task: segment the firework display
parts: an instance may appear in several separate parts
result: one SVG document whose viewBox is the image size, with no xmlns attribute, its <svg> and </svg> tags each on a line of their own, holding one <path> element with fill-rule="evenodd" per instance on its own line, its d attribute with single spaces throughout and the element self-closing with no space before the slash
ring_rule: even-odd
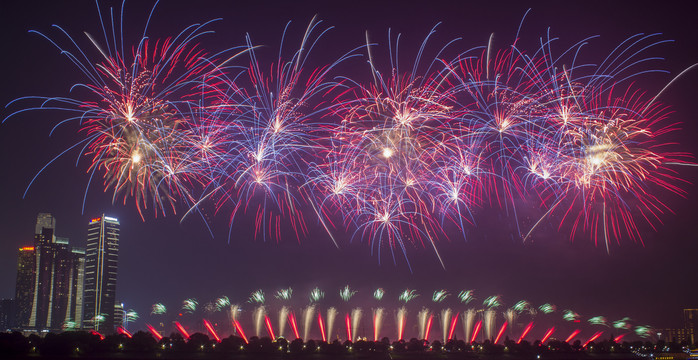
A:
<svg viewBox="0 0 698 360">
<path fill-rule="evenodd" d="M 179 332 L 183 336 L 198 332 L 207 333 L 219 339 L 229 334 L 245 338 L 245 334 L 253 334 L 257 337 L 296 339 L 318 339 L 328 343 L 337 340 L 355 342 L 361 340 L 379 341 L 385 337 L 399 341 L 414 338 L 419 340 L 447 342 L 455 339 L 465 339 L 468 343 L 489 341 L 494 344 L 502 343 L 505 337 L 516 343 L 539 341 L 543 343 L 550 341 L 580 342 L 584 347 L 604 334 L 614 336 L 618 342 L 627 337 L 637 339 L 655 339 L 656 333 L 651 326 L 635 325 L 635 321 L 627 316 L 612 322 L 603 316 L 584 317 L 571 310 L 558 311 L 554 305 L 546 303 L 535 306 L 527 300 L 507 302 L 500 296 L 492 296 L 467 304 L 455 297 L 436 301 L 424 297 L 422 304 L 414 299 L 404 302 L 405 293 L 415 293 L 412 289 L 397 293 L 384 290 L 381 307 L 372 307 L 376 300 L 372 293 L 358 294 L 349 299 L 345 298 L 347 285 L 320 303 L 307 303 L 306 299 L 291 300 L 279 297 L 265 304 L 243 301 L 240 305 L 228 301 L 226 308 L 209 312 L 204 309 L 192 308 L 191 312 L 170 316 L 171 327 L 163 324 L 165 313 L 151 313 L 150 318 L 161 323 L 159 330 L 146 322 L 145 327 L 155 334 L 166 336 L 168 331 Z M 134 323 L 139 318 L 134 310 L 128 310 L 135 315 L 130 320 Z M 300 316 L 297 322 L 293 309 L 300 309 Z M 450 293 L 445 289 L 438 289 L 436 293 Z M 286 292 L 293 292 L 293 288 L 285 288 Z M 543 308 L 547 310 L 538 312 L 536 308 Z M 139 323 L 130 325 L 136 329 Z M 190 298 L 183 303 L 191 303 Z M 320 291 L 316 287 L 312 292 Z"/>
<path fill-rule="evenodd" d="M 317 65 L 311 55 L 326 43 L 329 29 L 314 18 L 298 39 L 287 25 L 277 58 L 268 62 L 249 34 L 244 44 L 219 51 L 206 51 L 196 42 L 210 31 L 211 22 L 191 25 L 171 38 L 151 39 L 145 33 L 137 44 L 125 44 L 113 19 L 100 14 L 104 37 L 87 34 L 84 43 L 99 55 L 91 58 L 65 30 L 55 37 L 36 32 L 58 48 L 82 73 L 84 79 L 68 97 L 29 97 L 16 100 L 10 106 L 28 105 L 7 116 L 16 118 L 29 109 L 63 110 L 69 114 L 59 125 L 74 123 L 81 138 L 72 148 L 89 161 L 89 183 L 102 176 L 104 191 L 113 192 L 113 200 L 133 201 L 144 219 L 148 208 L 156 215 L 179 211 L 185 216 L 202 214 L 208 206 L 228 215 L 231 229 L 239 216 L 253 217 L 256 236 L 280 240 L 289 228 L 299 241 L 308 234 L 308 217 L 311 213 L 338 246 L 338 238 L 365 241 L 380 259 L 402 254 L 409 266 L 408 247 L 421 246 L 433 251 L 441 262 L 438 243 L 477 224 L 479 209 L 494 207 L 510 213 L 520 241 L 532 239 L 542 220 L 554 222 L 572 238 L 581 232 L 610 251 L 611 244 L 625 239 L 642 242 L 638 226 L 655 226 L 669 209 L 660 199 L 660 191 L 684 195 L 676 167 L 688 163 L 689 155 L 672 150 L 665 140 L 676 128 L 660 99 L 632 86 L 629 80 L 656 70 L 641 67 L 653 60 L 644 54 L 664 41 L 655 34 L 630 36 L 596 64 L 579 61 L 585 40 L 558 54 L 551 50 L 554 38 L 542 39 L 540 48 L 526 49 L 517 42 L 503 46 L 462 47 L 462 41 L 451 41 L 431 52 L 436 27 L 429 32 L 407 64 L 397 49 L 403 39 L 389 32 L 386 46 L 371 41 L 326 64 Z M 365 78 L 342 74 L 342 65 L 355 61 L 365 62 Z M 538 214 L 532 222 L 517 217 L 525 208 Z M 264 303 L 264 293 L 252 294 L 250 302 Z M 465 290 L 457 297 L 467 305 L 472 294 Z M 291 291 L 279 290 L 275 297 L 290 300 Z M 435 302 L 445 299 L 449 293 L 434 293 Z M 344 293 L 347 302 L 353 294 L 348 287 Z M 555 311 L 549 304 L 540 311 Z"/>
</svg>

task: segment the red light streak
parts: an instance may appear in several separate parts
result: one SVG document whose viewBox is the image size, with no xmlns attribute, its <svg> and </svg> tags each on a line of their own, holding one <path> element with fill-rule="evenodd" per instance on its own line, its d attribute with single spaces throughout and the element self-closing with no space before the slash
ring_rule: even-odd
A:
<svg viewBox="0 0 698 360">
<path fill-rule="evenodd" d="M 426 328 L 425 331 L 425 339 L 423 340 L 428 340 L 431 326 L 432 324 L 433 319 L 433 315 L 430 315 L 429 319 L 427 322 Z"/>
<path fill-rule="evenodd" d="M 455 331 L 456 326 L 459 314 L 457 312 L 451 323 L 451 326 L 449 331 L 448 340 L 449 340 L 453 339 L 453 335 Z"/>
<path fill-rule="evenodd" d="M 288 318 L 290 324 L 296 338 L 296 339 L 300 338 L 297 326 L 297 324 L 295 316 L 293 313 L 289 313 Z"/>
<path fill-rule="evenodd" d="M 495 339 L 494 344 L 496 344 L 498 343 L 500 339 L 507 327 L 508 323 L 508 322 L 505 321 L 500 329 L 496 338 Z"/>
<path fill-rule="evenodd" d="M 347 314 L 345 319 L 346 321 L 347 339 L 347 340 L 352 341 L 353 341 L 351 330 L 351 320 L 349 314 Z"/>
<path fill-rule="evenodd" d="M 233 323 L 236 329 L 236 330 L 243 339 L 247 345 L 249 342 L 242 328 L 237 320 L 233 320 L 235 321 Z"/>
<path fill-rule="evenodd" d="M 529 333 L 533 326 L 533 322 L 532 322 L 527 325 L 527 326 L 524 330 L 517 342 L 518 343 L 516 344 L 521 343 L 527 334 Z"/>
<path fill-rule="evenodd" d="M 555 329 L 554 327 L 551 327 L 545 334 L 542 340 L 541 339 L 541 343 L 545 343 L 550 337 L 553 333 Z"/>
<path fill-rule="evenodd" d="M 378 341 L 378 318 L 375 314 L 374 316 L 373 323 L 374 337 L 374 341 Z"/>
<path fill-rule="evenodd" d="M 184 337 L 185 339 L 189 340 L 190 336 L 183 326 L 178 322 L 175 322 L 175 325 L 180 332 Z"/>
<path fill-rule="evenodd" d="M 318 322 L 321 333 L 322 338 L 325 342 L 327 341 L 326 336 L 323 319 L 320 313 L 318 313 Z"/>
<path fill-rule="evenodd" d="M 268 316 L 265 316 L 265 324 L 269 335 L 273 342 L 274 340 L 275 342 L 275 337 L 272 326 L 270 320 Z"/>
<path fill-rule="evenodd" d="M 403 338 L 405 324 L 404 321 L 404 317 L 400 317 L 399 323 L 398 326 L 398 340 L 402 340 Z"/>
<path fill-rule="evenodd" d="M 158 341 L 162 339 L 163 338 L 161 334 L 152 326 L 150 324 L 146 324 L 146 325 L 148 329 L 151 333 Z"/>
<path fill-rule="evenodd" d="M 482 321 L 478 321 L 476 324 L 475 329 L 471 338 L 470 343 L 476 342 L 475 341 L 476 339 L 478 334 L 481 329 L 482 323 Z"/>
<path fill-rule="evenodd" d="M 580 330 L 576 329 L 578 330 L 573 331 L 568 337 L 568 338 L 564 341 L 568 343 L 575 337 L 580 333 Z"/>
<path fill-rule="evenodd" d="M 132 334 L 128 331 L 122 327 L 120 326 L 118 327 L 117 328 L 117 332 L 120 334 L 122 334 L 128 337 L 128 338 L 132 338 Z"/>
<path fill-rule="evenodd" d="M 603 331 L 601 331 L 596 333 L 584 343 L 583 347 L 585 347 L 591 342 L 599 338 L 603 333 Z"/>
<path fill-rule="evenodd" d="M 218 343 L 222 342 L 221 341 L 220 337 L 218 335 L 212 325 L 208 320 L 204 319 L 203 321 L 205 326 L 210 334 L 211 334 Z"/>
</svg>

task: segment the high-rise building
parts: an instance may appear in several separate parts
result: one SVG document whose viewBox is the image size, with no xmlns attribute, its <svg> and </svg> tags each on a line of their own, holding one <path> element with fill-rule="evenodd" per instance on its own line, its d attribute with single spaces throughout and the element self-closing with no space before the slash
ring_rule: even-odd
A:
<svg viewBox="0 0 698 360">
<path fill-rule="evenodd" d="M 114 326 L 116 327 L 120 327 L 125 328 L 124 324 L 125 314 L 125 310 L 123 304 L 124 303 L 116 302 L 115 306 L 114 317 Z"/>
<path fill-rule="evenodd" d="M 84 323 L 85 327 L 101 332 L 110 333 L 115 330 L 115 303 L 118 257 L 119 233 L 119 223 L 117 219 L 103 216 L 99 218 L 92 219 L 88 225 L 88 230 L 85 267 L 84 298 Z"/>
<path fill-rule="evenodd" d="M 684 328 L 688 331 L 690 330 L 691 335 L 689 340 L 691 344 L 696 344 L 697 341 L 696 336 L 698 332 L 698 309 L 684 309 Z"/>
<path fill-rule="evenodd" d="M 37 329 L 44 329 L 52 323 L 48 319 L 52 300 L 55 269 L 55 256 L 58 249 L 54 246 L 55 234 L 55 219 L 51 214 L 45 213 L 40 213 L 37 217 L 34 239 L 36 262 L 36 267 L 32 306 L 28 326 Z"/>
<path fill-rule="evenodd" d="M 29 322 L 29 327 L 40 330 L 51 330 L 63 328 L 66 310 L 69 302 L 68 293 L 68 280 L 72 263 L 71 249 L 67 239 L 55 236 L 55 219 L 49 214 L 41 213 L 37 218 L 35 238 L 36 259 L 37 267 L 33 304 Z"/>
<path fill-rule="evenodd" d="M 15 318 L 11 323 L 10 327 L 21 327 L 28 326 L 33 304 L 36 276 L 36 260 L 35 247 L 23 247 L 19 249 L 16 281 L 15 304 Z"/>
<path fill-rule="evenodd" d="M 66 312 L 64 323 L 64 327 L 78 329 L 82 328 L 83 311 L 84 301 L 84 283 L 85 261 L 85 249 L 73 248 L 72 251 L 72 264 L 68 282 L 69 286 L 68 293 L 68 298 L 72 300 L 68 305 Z"/>
<path fill-rule="evenodd" d="M 15 303 L 13 299 L 2 299 L 0 302 L 0 332 L 3 332 L 14 327 L 15 317 L 16 319 L 15 312 Z"/>
<path fill-rule="evenodd" d="M 75 290 L 77 278 L 84 267 L 84 255 L 74 252 L 66 238 L 55 236 L 55 229 L 56 219 L 50 214 L 41 212 L 37 218 L 34 239 L 34 247 L 21 248 L 18 263 L 16 295 L 18 303 L 18 327 L 40 331 L 47 330 L 58 330 L 78 327 L 82 319 L 76 317 L 80 312 L 72 311 L 82 299 L 82 294 L 78 294 Z M 33 253 L 33 262 L 31 258 Z"/>
<path fill-rule="evenodd" d="M 39 213 L 37 217 L 37 221 L 35 227 L 35 237 L 36 241 L 40 243 L 50 242 L 54 241 L 52 239 L 53 233 L 55 230 L 56 221 L 52 214 L 48 213 Z M 46 230 L 44 229 L 50 230 L 50 236 L 52 237 L 47 238 L 43 236 Z"/>
<path fill-rule="evenodd" d="M 660 340 L 667 342 L 673 342 L 679 344 L 689 344 L 694 335 L 692 329 L 680 328 L 670 328 L 668 329 L 658 329 L 657 334 Z"/>
</svg>

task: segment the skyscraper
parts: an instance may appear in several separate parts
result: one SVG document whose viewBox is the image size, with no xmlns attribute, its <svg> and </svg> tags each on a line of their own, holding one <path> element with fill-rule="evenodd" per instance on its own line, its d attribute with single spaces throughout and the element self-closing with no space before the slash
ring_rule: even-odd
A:
<svg viewBox="0 0 698 360">
<path fill-rule="evenodd" d="M 45 243 L 53 241 L 52 237 L 54 234 L 56 221 L 52 214 L 48 213 L 39 213 L 37 217 L 37 221 L 35 227 L 35 241 L 39 243 Z M 50 234 L 48 240 L 44 235 L 46 230 L 50 230 Z M 45 234 L 48 235 L 48 233 Z"/>
<path fill-rule="evenodd" d="M 84 311 L 85 327 L 102 332 L 110 333 L 114 331 L 116 286 L 118 257 L 119 229 L 120 224 L 117 219 L 102 215 L 102 217 L 93 219 L 89 222 L 88 229 L 85 268 L 84 297 Z"/>
<path fill-rule="evenodd" d="M 696 343 L 696 335 L 698 335 L 698 309 L 684 309 L 684 327 L 690 335 L 689 341 L 691 345 Z"/>
<path fill-rule="evenodd" d="M 69 299 L 70 276 L 73 265 L 72 251 L 67 238 L 55 236 L 55 219 L 51 214 L 41 213 L 37 218 L 35 237 L 35 248 L 37 269 L 32 309 L 28 326 L 38 330 L 55 330 L 62 329 L 65 325 L 65 318 L 66 312 L 73 299 Z"/>
<path fill-rule="evenodd" d="M 85 261 L 85 249 L 73 248 L 71 252 L 72 260 L 68 281 L 68 297 L 71 301 L 69 302 L 65 313 L 64 328 L 73 329 L 77 329 L 82 328 L 83 311 L 84 301 L 84 283 Z"/>
<path fill-rule="evenodd" d="M 16 326 L 40 331 L 45 330 L 59 330 L 79 327 L 82 319 L 77 317 L 82 312 L 72 311 L 83 296 L 74 291 L 78 275 L 84 271 L 84 255 L 79 252 L 75 253 L 69 244 L 68 239 L 55 236 L 55 229 L 56 219 L 49 213 L 40 213 L 37 217 L 34 239 L 34 247 L 26 247 L 20 248 L 16 288 L 16 295 L 18 306 Z"/>
<path fill-rule="evenodd" d="M 10 327 L 22 327 L 28 325 L 32 309 L 32 305 L 34 298 L 34 293 L 36 277 L 36 260 L 35 247 L 23 247 L 19 249 L 16 281 L 15 304 L 15 319 L 11 322 Z"/>
<path fill-rule="evenodd" d="M 16 318 L 15 313 L 15 303 L 13 299 L 2 299 L 0 302 L 0 331 L 5 331 L 12 328 Z"/>
</svg>

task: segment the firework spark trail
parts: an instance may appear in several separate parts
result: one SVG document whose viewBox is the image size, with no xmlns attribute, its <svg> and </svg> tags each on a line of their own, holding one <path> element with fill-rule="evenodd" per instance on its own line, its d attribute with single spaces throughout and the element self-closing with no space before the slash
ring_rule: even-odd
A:
<svg viewBox="0 0 698 360">
<path fill-rule="evenodd" d="M 407 310 L 404 305 L 397 310 L 396 316 L 397 328 L 398 332 L 397 337 L 398 335 L 398 341 L 404 339 L 404 332 L 406 324 L 407 312 Z"/>
<path fill-rule="evenodd" d="M 576 322 L 580 319 L 580 315 L 577 313 L 571 310 L 567 309 L 568 310 L 564 310 L 563 314 L 563 318 L 565 321 Z"/>
<path fill-rule="evenodd" d="M 475 322 L 476 316 L 476 312 L 472 309 L 470 309 L 463 312 L 463 321 L 462 321 L 464 329 L 464 335 L 466 340 L 471 339 L 471 335 L 473 330 L 473 326 Z"/>
<path fill-rule="evenodd" d="M 315 305 L 310 305 L 303 309 L 303 339 L 309 339 L 309 336 L 315 312 Z"/>
<path fill-rule="evenodd" d="M 420 339 L 427 340 L 430 325 L 431 325 L 432 316 L 428 308 L 422 308 L 418 314 L 419 337 Z"/>
<path fill-rule="evenodd" d="M 275 296 L 277 299 L 284 300 L 291 300 L 292 296 L 293 290 L 292 288 L 286 288 L 284 289 L 278 290 Z"/>
<path fill-rule="evenodd" d="M 554 305 L 549 303 L 545 303 L 539 307 L 539 310 L 545 314 L 550 314 L 556 311 L 557 309 L 558 308 Z"/>
<path fill-rule="evenodd" d="M 152 305 L 151 315 L 161 315 L 166 314 L 167 310 L 166 306 L 164 304 L 160 303 L 157 303 Z"/>
<path fill-rule="evenodd" d="M 197 300 L 195 299 L 187 299 L 183 301 L 181 309 L 182 312 L 191 314 L 192 313 L 196 312 L 197 308 L 199 304 Z"/>
<path fill-rule="evenodd" d="M 286 323 L 291 321 L 292 316 L 289 312 L 289 308 L 287 306 L 283 306 L 279 309 L 278 318 L 279 323 L 278 330 L 278 336 L 280 337 L 284 337 Z"/>
<path fill-rule="evenodd" d="M 449 308 L 442 310 L 440 315 L 440 321 L 442 329 L 443 342 L 444 344 L 449 340 L 449 336 L 451 324 L 452 310 Z"/>
<path fill-rule="evenodd" d="M 485 335 L 486 339 L 492 340 L 493 338 L 493 331 L 495 330 L 496 312 L 493 310 L 485 310 L 483 313 L 483 318 Z"/>
<path fill-rule="evenodd" d="M 379 288 L 374 291 L 374 295 L 373 295 L 376 300 L 382 300 L 382 297 L 383 299 L 385 293 L 384 289 L 380 288 Z"/>
<path fill-rule="evenodd" d="M 350 341 L 354 342 L 358 336 L 358 332 L 361 318 L 362 318 L 362 309 L 360 308 L 354 308 L 351 312 L 351 336 L 353 336 Z"/>
<path fill-rule="evenodd" d="M 400 294 L 398 299 L 399 301 L 403 301 L 405 304 L 419 296 L 419 294 L 415 291 L 417 290 L 406 289 Z"/>
<path fill-rule="evenodd" d="M 513 325 L 508 328 L 510 328 L 509 333 L 511 334 L 512 331 L 514 326 L 517 315 L 516 311 L 512 308 L 513 309 L 507 309 L 504 313 L 504 317 L 506 321 L 508 324 L 512 324 Z"/>
<path fill-rule="evenodd" d="M 336 317 L 337 317 L 338 312 L 334 307 L 330 307 L 327 311 L 327 327 L 326 325 L 327 332 L 327 336 L 328 340 L 332 338 L 333 331 Z"/>
<path fill-rule="evenodd" d="M 604 326 L 607 327 L 609 326 L 608 321 L 604 316 L 596 316 L 592 317 L 587 320 L 589 324 L 596 325 Z"/>
<path fill-rule="evenodd" d="M 287 222 L 299 240 L 307 234 L 305 221 L 299 208 L 302 204 L 299 187 L 305 182 L 305 175 L 298 169 L 305 168 L 305 158 L 310 157 L 319 149 L 314 135 L 319 125 L 317 119 L 323 115 L 323 109 L 315 107 L 321 100 L 319 95 L 335 87 L 336 83 L 324 80 L 335 65 L 351 55 L 347 54 L 333 64 L 316 69 L 307 69 L 305 65 L 311 49 L 329 29 L 322 29 L 314 17 L 307 28 L 298 51 L 292 52 L 290 58 L 284 58 L 283 43 L 276 64 L 265 74 L 249 34 L 246 39 L 251 64 L 246 72 L 247 79 L 236 78 L 228 85 L 233 91 L 226 90 L 224 95 L 231 95 L 222 100 L 231 116 L 236 118 L 238 123 L 231 126 L 232 141 L 238 146 L 223 169 L 229 179 L 231 190 L 226 192 L 235 203 L 245 203 L 242 207 L 236 206 L 231 216 L 231 225 L 239 210 L 246 211 L 250 203 L 256 208 L 255 233 L 264 237 L 279 238 L 282 222 Z M 282 39 L 288 37 L 286 26 Z"/>
<path fill-rule="evenodd" d="M 320 300 L 324 298 L 325 295 L 323 291 L 317 287 L 312 290 L 309 296 L 310 302 L 313 303 L 319 302 Z"/>
<path fill-rule="evenodd" d="M 378 341 L 380 332 L 382 325 L 384 310 L 383 308 L 377 308 L 373 310 L 373 323 L 374 341 Z"/>
<path fill-rule="evenodd" d="M 341 289 L 339 293 L 342 300 L 344 300 L 346 302 L 350 301 L 353 296 L 358 292 L 351 289 L 348 285 Z"/>
<path fill-rule="evenodd" d="M 264 326 L 264 322 L 266 315 L 266 310 L 263 304 L 254 309 L 253 314 L 252 312 L 254 327 L 255 325 L 255 334 L 258 338 L 262 338 L 262 331 Z"/>
<path fill-rule="evenodd" d="M 614 328 L 619 329 L 628 330 L 632 327 L 631 323 L 630 325 L 631 319 L 627 317 L 624 318 L 619 320 L 614 321 L 612 324 Z"/>
<path fill-rule="evenodd" d="M 313 319 L 315 315 L 315 305 L 310 305 L 303 309 L 303 339 L 309 339 L 310 333 L 310 329 L 312 328 L 313 320 Z"/>
<path fill-rule="evenodd" d="M 119 30 L 114 25 L 113 11 L 110 19 L 103 18 L 100 11 L 100 20 L 104 31 L 106 49 L 87 33 L 88 40 L 101 54 L 103 59 L 91 60 L 67 33 L 58 27 L 74 49 L 64 47 L 44 34 L 33 31 L 51 42 L 78 67 L 89 82 L 75 86 L 85 90 L 100 101 L 65 98 L 45 98 L 40 108 L 63 110 L 79 114 L 63 122 L 79 122 L 87 139 L 81 146 L 85 156 L 93 158 L 88 171 L 91 181 L 96 171 L 104 171 L 104 190 L 113 189 L 113 200 L 123 195 L 124 201 L 133 196 L 139 213 L 152 204 L 155 213 L 165 213 L 169 204 L 174 212 L 174 201 L 181 200 L 188 204 L 195 200 L 187 187 L 198 182 L 199 174 L 182 167 L 174 144 L 183 136 L 181 125 L 189 115 L 179 110 L 188 108 L 185 98 L 194 93 L 201 82 L 201 76 L 215 70 L 211 64 L 215 61 L 206 57 L 203 51 L 193 44 L 193 40 L 206 33 L 205 24 L 188 27 L 174 38 L 152 41 L 144 36 L 132 50 L 133 56 L 129 59 Z M 110 45 L 109 34 L 113 35 L 113 45 Z M 112 24 L 109 30 L 104 24 Z"/>
<path fill-rule="evenodd" d="M 458 297 L 461 303 L 466 304 L 466 305 L 471 302 L 474 298 L 474 291 L 472 290 L 463 290 L 459 292 Z"/>
<path fill-rule="evenodd" d="M 240 311 L 240 306 L 236 304 L 231 304 L 229 308 L 229 316 L 231 321 L 236 321 L 239 313 L 241 310 Z"/>
<path fill-rule="evenodd" d="M 255 291 L 249 296 L 248 302 L 263 305 L 265 302 L 265 298 L 264 291 L 260 289 Z"/>
</svg>

